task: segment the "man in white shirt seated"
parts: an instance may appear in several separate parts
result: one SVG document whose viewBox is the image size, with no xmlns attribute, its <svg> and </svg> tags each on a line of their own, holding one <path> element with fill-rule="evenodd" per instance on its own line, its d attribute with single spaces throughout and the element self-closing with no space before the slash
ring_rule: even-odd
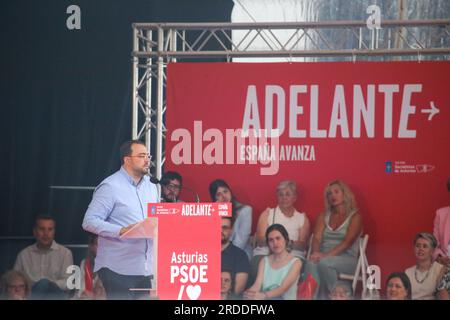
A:
<svg viewBox="0 0 450 320">
<path fill-rule="evenodd" d="M 33 234 L 37 241 L 36 243 L 23 249 L 18 255 L 13 269 L 23 272 L 32 282 L 32 299 L 62 299 L 67 298 L 67 280 L 70 274 L 66 273 L 67 267 L 73 264 L 73 256 L 70 250 L 54 241 L 55 233 L 55 221 L 52 217 L 46 216 L 38 216 L 35 221 L 35 225 L 33 229 Z"/>
</svg>

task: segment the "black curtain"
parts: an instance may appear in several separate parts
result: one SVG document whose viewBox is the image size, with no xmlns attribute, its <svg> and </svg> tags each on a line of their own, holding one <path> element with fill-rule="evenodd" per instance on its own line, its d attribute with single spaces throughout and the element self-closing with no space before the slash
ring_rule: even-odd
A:
<svg viewBox="0 0 450 320">
<path fill-rule="evenodd" d="M 62 244 L 85 243 L 86 237 L 80 226 L 87 206 L 92 196 L 92 191 L 52 190 L 48 186 L 95 186 L 103 179 L 118 169 L 120 165 L 118 151 L 120 144 L 131 137 L 131 64 L 132 34 L 131 23 L 136 22 L 217 22 L 230 21 L 232 0 L 134 0 L 130 1 L 90 0 L 16 0 L 0 2 L 0 31 L 2 44 L 0 64 L 1 128 L 4 154 L 1 158 L 0 245 L 0 273 L 12 267 L 17 251 L 34 241 L 23 237 L 30 237 L 35 215 L 48 214 L 56 218 L 57 224 L 56 240 Z M 66 26 L 67 7 L 74 4 L 81 8 L 81 30 L 68 30 Z"/>
</svg>

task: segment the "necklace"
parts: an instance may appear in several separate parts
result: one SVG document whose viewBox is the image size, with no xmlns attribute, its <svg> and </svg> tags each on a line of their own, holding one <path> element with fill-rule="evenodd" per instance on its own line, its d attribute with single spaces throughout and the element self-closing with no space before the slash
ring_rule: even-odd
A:
<svg viewBox="0 0 450 320">
<path fill-rule="evenodd" d="M 417 282 L 421 284 L 428 278 L 431 267 L 428 269 L 425 275 L 422 279 L 423 280 L 419 280 L 417 276 L 417 270 L 418 270 L 417 266 L 416 266 L 414 274 L 416 282 Z"/>
</svg>

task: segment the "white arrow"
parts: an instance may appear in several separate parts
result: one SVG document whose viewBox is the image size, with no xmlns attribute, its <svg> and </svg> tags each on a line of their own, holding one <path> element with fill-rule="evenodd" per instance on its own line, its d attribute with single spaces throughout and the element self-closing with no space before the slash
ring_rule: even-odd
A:
<svg viewBox="0 0 450 320">
<path fill-rule="evenodd" d="M 428 120 L 429 121 L 431 121 L 434 115 L 438 113 L 439 113 L 439 109 L 436 107 L 435 106 L 433 101 L 431 101 L 430 104 L 431 109 L 423 109 L 422 108 L 421 113 L 429 113 Z"/>
</svg>

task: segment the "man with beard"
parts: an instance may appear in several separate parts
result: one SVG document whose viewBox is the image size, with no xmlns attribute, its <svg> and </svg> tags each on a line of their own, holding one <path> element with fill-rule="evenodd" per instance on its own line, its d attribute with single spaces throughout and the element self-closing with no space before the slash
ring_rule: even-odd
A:
<svg viewBox="0 0 450 320">
<path fill-rule="evenodd" d="M 172 171 L 168 171 L 162 176 L 161 181 L 161 189 L 162 193 L 161 196 L 161 202 L 183 202 L 178 198 L 182 187 L 182 176 L 178 172 Z"/>
<path fill-rule="evenodd" d="M 124 142 L 120 148 L 121 167 L 118 171 L 101 182 L 94 191 L 93 198 L 86 212 L 83 223 L 83 228 L 87 231 L 98 235 L 98 246 L 94 272 L 98 272 L 105 289 L 108 299 L 133 299 L 140 298 L 138 294 L 146 291 L 135 291 L 129 289 L 149 289 L 151 285 L 151 279 L 153 264 L 153 239 L 128 239 L 119 237 L 147 217 L 147 202 L 158 202 L 158 193 L 155 185 L 151 183 L 147 174 L 149 170 L 150 161 L 151 157 L 144 143 L 138 140 Z"/>
<path fill-rule="evenodd" d="M 235 295 L 240 296 L 246 287 L 249 271 L 250 273 L 250 265 L 247 254 L 241 249 L 237 247 L 230 242 L 230 238 L 232 233 L 233 221 L 231 217 L 223 217 L 221 220 L 221 229 L 222 227 L 221 236 L 221 269 L 230 271 L 232 275 L 233 290 L 232 290 Z"/>
</svg>

